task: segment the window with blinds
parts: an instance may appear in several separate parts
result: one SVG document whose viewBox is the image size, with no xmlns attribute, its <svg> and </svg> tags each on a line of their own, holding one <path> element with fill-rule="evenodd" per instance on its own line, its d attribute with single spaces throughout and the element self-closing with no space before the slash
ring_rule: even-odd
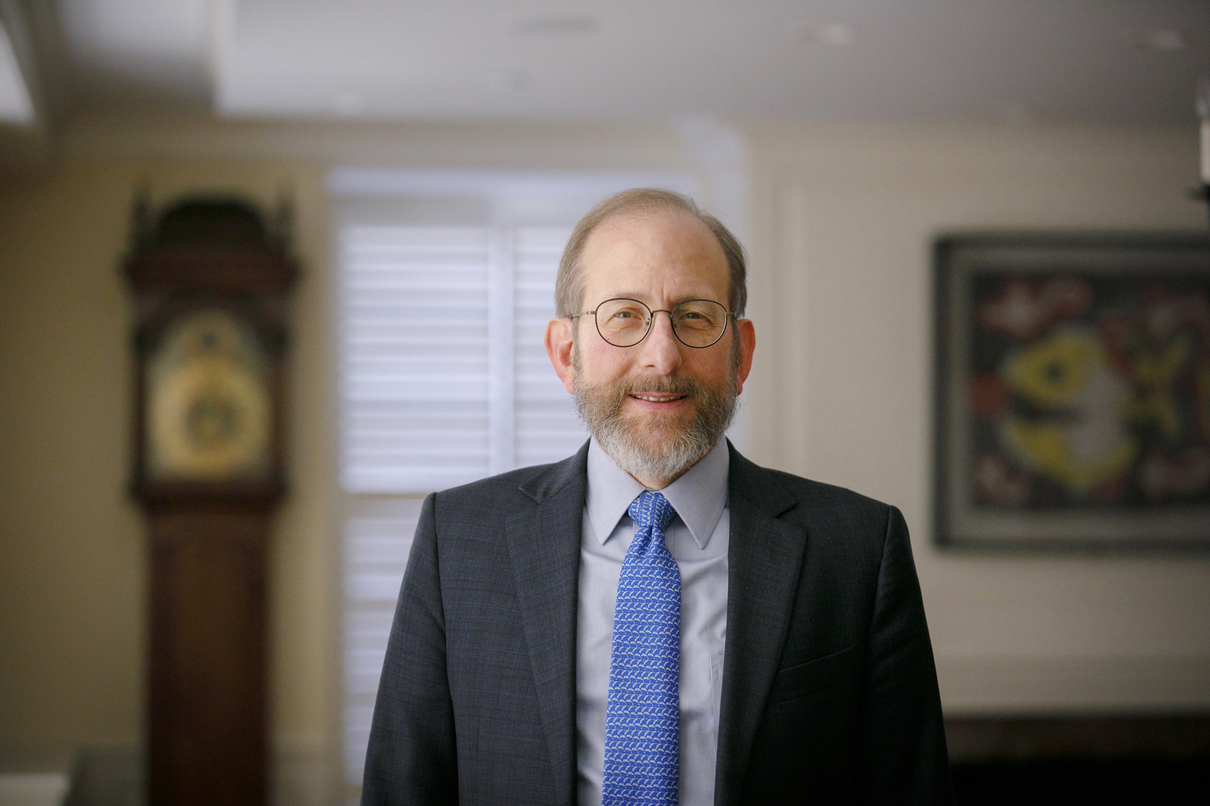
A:
<svg viewBox="0 0 1210 806">
<path fill-rule="evenodd" d="M 422 501 L 428 493 L 522 466 L 558 461 L 574 453 L 587 437 L 570 398 L 550 366 L 542 343 L 545 325 L 554 314 L 553 291 L 558 261 L 574 222 L 598 200 L 627 186 L 658 185 L 688 191 L 684 179 L 646 176 L 470 176 L 458 173 L 397 174 L 354 170 L 335 172 L 328 185 L 336 201 L 338 331 L 339 335 L 339 484 L 343 506 L 343 766 L 348 785 L 360 785 L 372 712 L 394 608 Z"/>
<path fill-rule="evenodd" d="M 352 493 L 427 492 L 457 485 L 516 467 L 560 459 L 573 452 L 586 437 L 564 389 L 550 367 L 542 342 L 545 325 L 553 314 L 553 285 L 559 257 L 570 231 L 566 227 L 349 225 L 339 232 L 343 330 L 341 376 L 341 486 Z"/>
</svg>

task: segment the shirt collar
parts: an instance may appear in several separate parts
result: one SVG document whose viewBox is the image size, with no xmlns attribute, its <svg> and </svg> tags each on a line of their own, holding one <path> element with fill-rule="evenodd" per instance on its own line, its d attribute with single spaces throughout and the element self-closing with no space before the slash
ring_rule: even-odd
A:
<svg viewBox="0 0 1210 806">
<path fill-rule="evenodd" d="M 699 549 L 706 547 L 727 503 L 729 453 L 725 440 L 720 440 L 711 451 L 679 478 L 661 491 L 686 526 Z M 602 544 L 606 542 L 631 504 L 646 488 L 616 463 L 593 438 L 588 452 L 587 471 L 588 485 L 586 507 L 590 523 L 597 538 Z"/>
</svg>

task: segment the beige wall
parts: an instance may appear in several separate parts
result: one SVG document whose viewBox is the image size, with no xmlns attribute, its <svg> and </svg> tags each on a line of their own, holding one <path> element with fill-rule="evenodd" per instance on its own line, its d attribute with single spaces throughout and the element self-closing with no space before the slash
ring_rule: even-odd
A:
<svg viewBox="0 0 1210 806">
<path fill-rule="evenodd" d="M 147 183 L 158 201 L 193 191 L 240 193 L 268 203 L 283 183 L 293 188 L 298 220 L 297 250 L 306 271 L 292 298 L 295 318 L 291 381 L 291 494 L 282 512 L 271 552 L 272 717 L 276 734 L 287 741 L 319 736 L 326 710 L 327 658 L 332 639 L 328 617 L 329 513 L 327 415 L 324 406 L 329 344 L 322 291 L 326 269 L 327 243 L 323 172 L 302 164 L 217 160 L 168 162 L 121 158 L 113 160 L 68 160 L 50 176 L 5 180 L 0 196 L 0 524 L 0 658 L 0 746 L 55 749 L 83 744 L 127 744 L 141 736 L 146 574 L 142 514 L 128 497 L 132 309 L 118 265 L 128 244 L 130 206 L 139 185 Z"/>
<path fill-rule="evenodd" d="M 131 309 L 117 266 L 126 245 L 131 198 L 142 181 L 162 200 L 190 190 L 237 191 L 267 202 L 284 186 L 295 195 L 304 278 L 295 291 L 290 450 L 292 493 L 280 516 L 273 551 L 271 602 L 272 722 L 285 801 L 318 800 L 336 743 L 337 563 L 332 427 L 332 323 L 326 170 L 337 164 L 524 169 L 695 171 L 709 188 L 712 173 L 733 178 L 735 166 L 704 166 L 670 128 L 283 126 L 108 117 L 76 121 L 65 134 L 58 168 L 40 177 L 0 177 L 0 747 L 66 749 L 83 744 L 134 744 L 142 734 L 145 559 L 141 517 L 124 492 L 128 474 Z M 755 459 L 856 488 L 900 505 L 912 529 L 947 705 L 952 711 L 1210 706 L 1210 562 L 1192 557 L 995 556 L 942 553 L 930 546 L 930 240 L 937 231 L 966 227 L 1204 228 L 1204 212 L 1183 195 L 1197 175 L 1193 131 L 948 127 L 759 126 L 746 129 L 751 169 L 752 315 L 758 326 L 757 364 L 746 399 L 747 442 Z"/>
<path fill-rule="evenodd" d="M 144 561 L 138 538 L 138 515 L 125 496 L 129 372 L 126 298 L 115 267 L 125 228 L 122 207 L 113 197 L 114 171 L 93 170 L 49 181 L 5 182 L 0 204 L 0 584 L 0 743 L 44 746 L 80 740 L 103 741 L 133 737 L 138 729 Z"/>
<path fill-rule="evenodd" d="M 1210 705 L 1210 563 L 1206 556 L 997 555 L 939 551 L 931 543 L 931 241 L 938 232 L 959 229 L 1206 229 L 1205 207 L 1189 200 L 1186 191 L 1197 179 L 1197 143 L 1194 128 L 1164 131 L 1081 128 L 801 126 L 752 129 L 757 262 L 769 270 L 756 290 L 753 316 L 760 316 L 752 407 L 761 423 L 757 453 L 772 464 L 864 491 L 902 507 L 911 530 L 948 712 L 1163 709 Z"/>
</svg>

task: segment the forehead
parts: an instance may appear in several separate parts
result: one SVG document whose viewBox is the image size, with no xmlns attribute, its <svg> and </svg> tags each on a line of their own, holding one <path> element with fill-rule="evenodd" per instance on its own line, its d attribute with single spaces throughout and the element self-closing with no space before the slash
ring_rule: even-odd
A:
<svg viewBox="0 0 1210 806">
<path fill-rule="evenodd" d="M 591 304 L 609 296 L 627 296 L 652 297 L 654 302 L 661 303 L 667 299 L 701 297 L 726 301 L 729 278 L 726 256 L 714 234 L 696 217 L 676 209 L 621 213 L 602 222 L 590 235 L 581 254 L 581 261 L 586 299 Z"/>
</svg>

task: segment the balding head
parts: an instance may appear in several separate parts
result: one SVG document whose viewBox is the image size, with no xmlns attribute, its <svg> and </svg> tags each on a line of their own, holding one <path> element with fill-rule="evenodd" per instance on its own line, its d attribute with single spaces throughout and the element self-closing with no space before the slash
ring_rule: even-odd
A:
<svg viewBox="0 0 1210 806">
<path fill-rule="evenodd" d="M 578 222 L 565 248 L 559 266 L 555 290 L 556 312 L 558 316 L 568 316 L 583 310 L 584 268 L 581 264 L 584 248 L 591 234 L 606 220 L 622 215 L 639 215 L 659 211 L 677 211 L 693 217 L 705 225 L 719 242 L 727 261 L 729 272 L 728 308 L 738 317 L 742 316 L 746 305 L 746 263 L 742 246 L 726 227 L 715 217 L 704 212 L 690 198 L 668 190 L 647 188 L 639 188 L 621 192 L 602 201 Z"/>
</svg>

